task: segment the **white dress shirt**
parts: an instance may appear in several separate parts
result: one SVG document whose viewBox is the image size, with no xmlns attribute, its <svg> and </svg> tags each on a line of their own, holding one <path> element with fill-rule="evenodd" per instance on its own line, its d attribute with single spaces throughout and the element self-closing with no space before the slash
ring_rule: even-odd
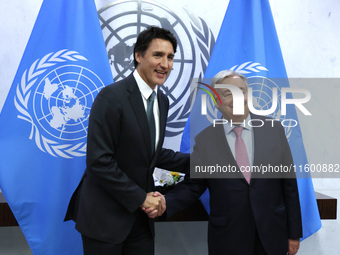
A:
<svg viewBox="0 0 340 255">
<path fill-rule="evenodd" d="M 157 85 L 153 91 L 150 86 L 142 79 L 137 70 L 133 71 L 133 75 L 136 81 L 141 94 L 145 109 L 146 112 L 147 108 L 147 101 L 148 99 L 151 95 L 154 90 L 156 94 L 154 101 L 153 110 L 155 121 L 155 129 L 156 133 L 155 142 L 155 149 L 156 151 L 159 140 L 160 126 L 159 110 L 157 94 Z"/>
<path fill-rule="evenodd" d="M 240 126 L 244 127 L 243 128 L 242 134 L 242 138 L 245 144 L 247 152 L 249 159 L 250 166 L 253 166 L 254 154 L 254 134 L 253 129 L 252 127 L 248 125 L 249 120 L 251 119 L 249 114 L 247 118 L 245 120 L 245 125 L 241 124 Z M 235 159 L 235 149 L 236 135 L 234 131 L 233 133 L 233 128 L 237 127 L 236 126 L 231 124 L 229 121 L 228 123 L 227 123 L 223 125 L 225 134 L 230 148 L 233 155 Z"/>
</svg>

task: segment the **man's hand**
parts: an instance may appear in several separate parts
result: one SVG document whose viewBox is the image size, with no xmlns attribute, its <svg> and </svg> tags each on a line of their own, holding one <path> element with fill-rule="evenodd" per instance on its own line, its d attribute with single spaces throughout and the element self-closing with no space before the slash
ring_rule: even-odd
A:
<svg viewBox="0 0 340 255">
<path fill-rule="evenodd" d="M 161 198 L 158 196 L 153 196 L 154 192 L 149 192 L 151 193 L 147 193 L 147 196 L 144 202 L 141 207 L 144 210 L 148 208 L 150 208 L 154 209 L 159 210 L 161 206 Z"/>
<path fill-rule="evenodd" d="M 300 239 L 288 239 L 288 255 L 293 255 L 297 254 L 297 251 L 298 253 L 300 243 Z"/>
<path fill-rule="evenodd" d="M 160 202 L 158 207 L 157 208 L 151 207 L 142 207 L 142 208 L 147 215 L 151 218 L 155 218 L 160 216 L 165 212 L 166 208 L 166 202 L 164 196 L 160 193 L 156 191 L 156 192 L 147 193 L 149 194 L 147 195 L 152 194 L 152 197 L 159 199 L 160 199 Z"/>
<path fill-rule="evenodd" d="M 166 210 L 166 202 L 165 198 L 162 194 L 157 191 L 153 193 L 154 198 L 155 197 L 159 197 L 161 198 L 161 202 L 160 209 L 158 212 L 158 215 L 156 216 L 161 216 Z"/>
</svg>

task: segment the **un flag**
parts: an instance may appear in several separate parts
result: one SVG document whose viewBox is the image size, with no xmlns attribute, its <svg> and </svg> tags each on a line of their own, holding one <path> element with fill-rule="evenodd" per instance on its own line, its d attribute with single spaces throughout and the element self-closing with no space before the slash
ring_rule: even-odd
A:
<svg viewBox="0 0 340 255">
<path fill-rule="evenodd" d="M 74 227 L 74 222 L 63 222 L 69 200 L 85 169 L 86 142 L 88 119 L 92 103 L 100 90 L 113 81 L 95 4 L 93 0 L 45 0 L 43 3 L 0 117 L 0 187 L 22 230 L 34 254 L 82 254 L 81 237 Z"/>
<path fill-rule="evenodd" d="M 228 8 L 224 18 L 210 59 L 205 74 L 205 78 L 211 78 L 220 71 L 228 69 L 236 71 L 253 78 L 248 78 L 249 84 L 253 89 L 254 95 L 257 99 L 254 104 L 254 106 L 258 105 L 262 109 L 271 103 L 271 99 L 265 95 L 272 95 L 273 88 L 277 88 L 279 92 L 282 87 L 288 87 L 286 71 L 276 30 L 270 7 L 268 0 L 230 0 Z M 298 178 L 298 182 L 303 230 L 303 239 L 308 237 L 317 231 L 321 228 L 321 223 L 316 201 L 312 182 L 310 178 Z M 201 104 L 200 100 L 202 92 L 200 90 L 197 95 L 182 137 L 181 151 L 188 152 L 194 143 L 194 137 L 202 130 L 210 124 L 206 117 L 201 115 Z M 302 137 L 300 127 L 298 124 L 296 127 L 286 130 L 295 165 L 306 165 L 307 159 Z M 201 198 L 202 202 L 209 213 L 209 193 L 205 192 Z M 294 108 L 287 112 L 287 119 L 298 119 Z M 279 110 L 272 117 L 281 119 Z M 283 82 L 276 84 L 272 78 L 278 78 Z M 190 126 L 190 119 L 195 120 L 195 125 Z M 260 76 L 261 82 L 257 82 Z M 306 177 L 305 172 L 302 176 Z"/>
</svg>

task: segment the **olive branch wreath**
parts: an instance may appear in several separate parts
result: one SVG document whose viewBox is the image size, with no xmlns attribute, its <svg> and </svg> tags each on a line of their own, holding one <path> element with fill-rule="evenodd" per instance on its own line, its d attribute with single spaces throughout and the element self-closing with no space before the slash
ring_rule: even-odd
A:
<svg viewBox="0 0 340 255">
<path fill-rule="evenodd" d="M 59 51 L 50 53 L 41 58 L 36 60 L 29 68 L 25 70 L 21 78 L 21 80 L 16 89 L 16 95 L 14 99 L 14 103 L 17 110 L 21 113 L 17 117 L 30 123 L 31 123 L 31 132 L 29 137 L 30 141 L 34 138 L 37 146 L 41 151 L 46 152 L 55 157 L 59 156 L 65 158 L 81 157 L 86 155 L 86 142 L 82 142 L 75 145 L 71 144 L 60 144 L 56 141 L 51 140 L 40 134 L 39 130 L 28 110 L 28 102 L 31 95 L 33 85 L 37 82 L 39 76 L 46 72 L 51 67 L 57 64 L 68 61 L 77 61 L 82 60 L 87 61 L 87 59 L 75 51 L 71 51 L 64 49 Z"/>
<path fill-rule="evenodd" d="M 191 20 L 191 27 L 196 36 L 196 41 L 198 46 L 200 50 L 200 54 L 201 70 L 199 73 L 199 79 L 202 79 L 203 76 L 208 64 L 213 48 L 215 44 L 215 39 L 213 34 L 204 20 L 201 18 L 198 19 L 192 15 L 188 13 Z M 190 100 L 190 98 L 195 98 L 196 91 L 193 91 L 186 101 L 185 104 L 180 107 L 168 117 L 167 126 L 176 127 L 174 128 L 181 129 L 177 132 L 167 132 L 167 136 L 174 136 L 180 134 L 185 126 L 194 102 L 194 100 Z M 172 122 L 175 121 L 172 126 Z"/>
</svg>

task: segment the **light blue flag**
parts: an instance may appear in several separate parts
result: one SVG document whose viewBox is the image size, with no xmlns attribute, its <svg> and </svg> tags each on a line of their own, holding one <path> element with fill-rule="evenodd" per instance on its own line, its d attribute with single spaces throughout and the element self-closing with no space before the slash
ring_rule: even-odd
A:
<svg viewBox="0 0 340 255">
<path fill-rule="evenodd" d="M 0 116 L 0 187 L 24 234 L 33 253 L 39 255 L 82 254 L 81 236 L 74 228 L 73 221 L 63 222 L 70 197 L 78 184 L 85 168 L 86 143 L 88 119 L 92 102 L 102 87 L 113 82 L 102 33 L 94 0 L 44 0 L 14 80 Z"/>
<path fill-rule="evenodd" d="M 271 78 L 287 78 L 285 67 L 270 7 L 268 0 L 231 0 L 226 13 L 205 74 L 205 78 L 211 78 L 221 70 L 230 69 L 242 73 L 248 77 L 260 76 L 262 81 L 258 84 L 250 84 L 253 90 L 254 97 L 258 96 L 257 106 L 264 109 L 272 99 L 266 95 L 272 95 L 272 89 L 276 86 L 278 90 L 289 85 L 286 79 L 282 79 L 276 85 Z M 313 234 L 321 228 L 321 223 L 312 182 L 311 178 L 299 178 L 298 185 L 300 198 L 303 228 L 303 239 Z M 203 129 L 211 124 L 207 119 L 207 117 L 201 114 L 201 98 L 202 90 L 198 90 L 195 103 L 190 114 L 190 118 L 195 119 L 195 125 L 190 126 L 190 119 L 188 121 L 183 134 L 181 146 L 181 151 L 188 152 L 191 150 L 194 143 L 194 137 Z M 294 159 L 294 164 L 298 166 L 308 163 L 303 143 L 300 127 L 296 127 L 286 128 L 286 132 Z M 203 204 L 209 213 L 209 193 L 205 192 L 201 198 Z M 286 119 L 298 119 L 294 108 L 288 109 Z M 281 116 L 277 109 L 275 117 Z M 257 78 L 248 78 L 251 83 Z M 259 96 L 261 91 L 267 93 L 263 93 Z"/>
</svg>

